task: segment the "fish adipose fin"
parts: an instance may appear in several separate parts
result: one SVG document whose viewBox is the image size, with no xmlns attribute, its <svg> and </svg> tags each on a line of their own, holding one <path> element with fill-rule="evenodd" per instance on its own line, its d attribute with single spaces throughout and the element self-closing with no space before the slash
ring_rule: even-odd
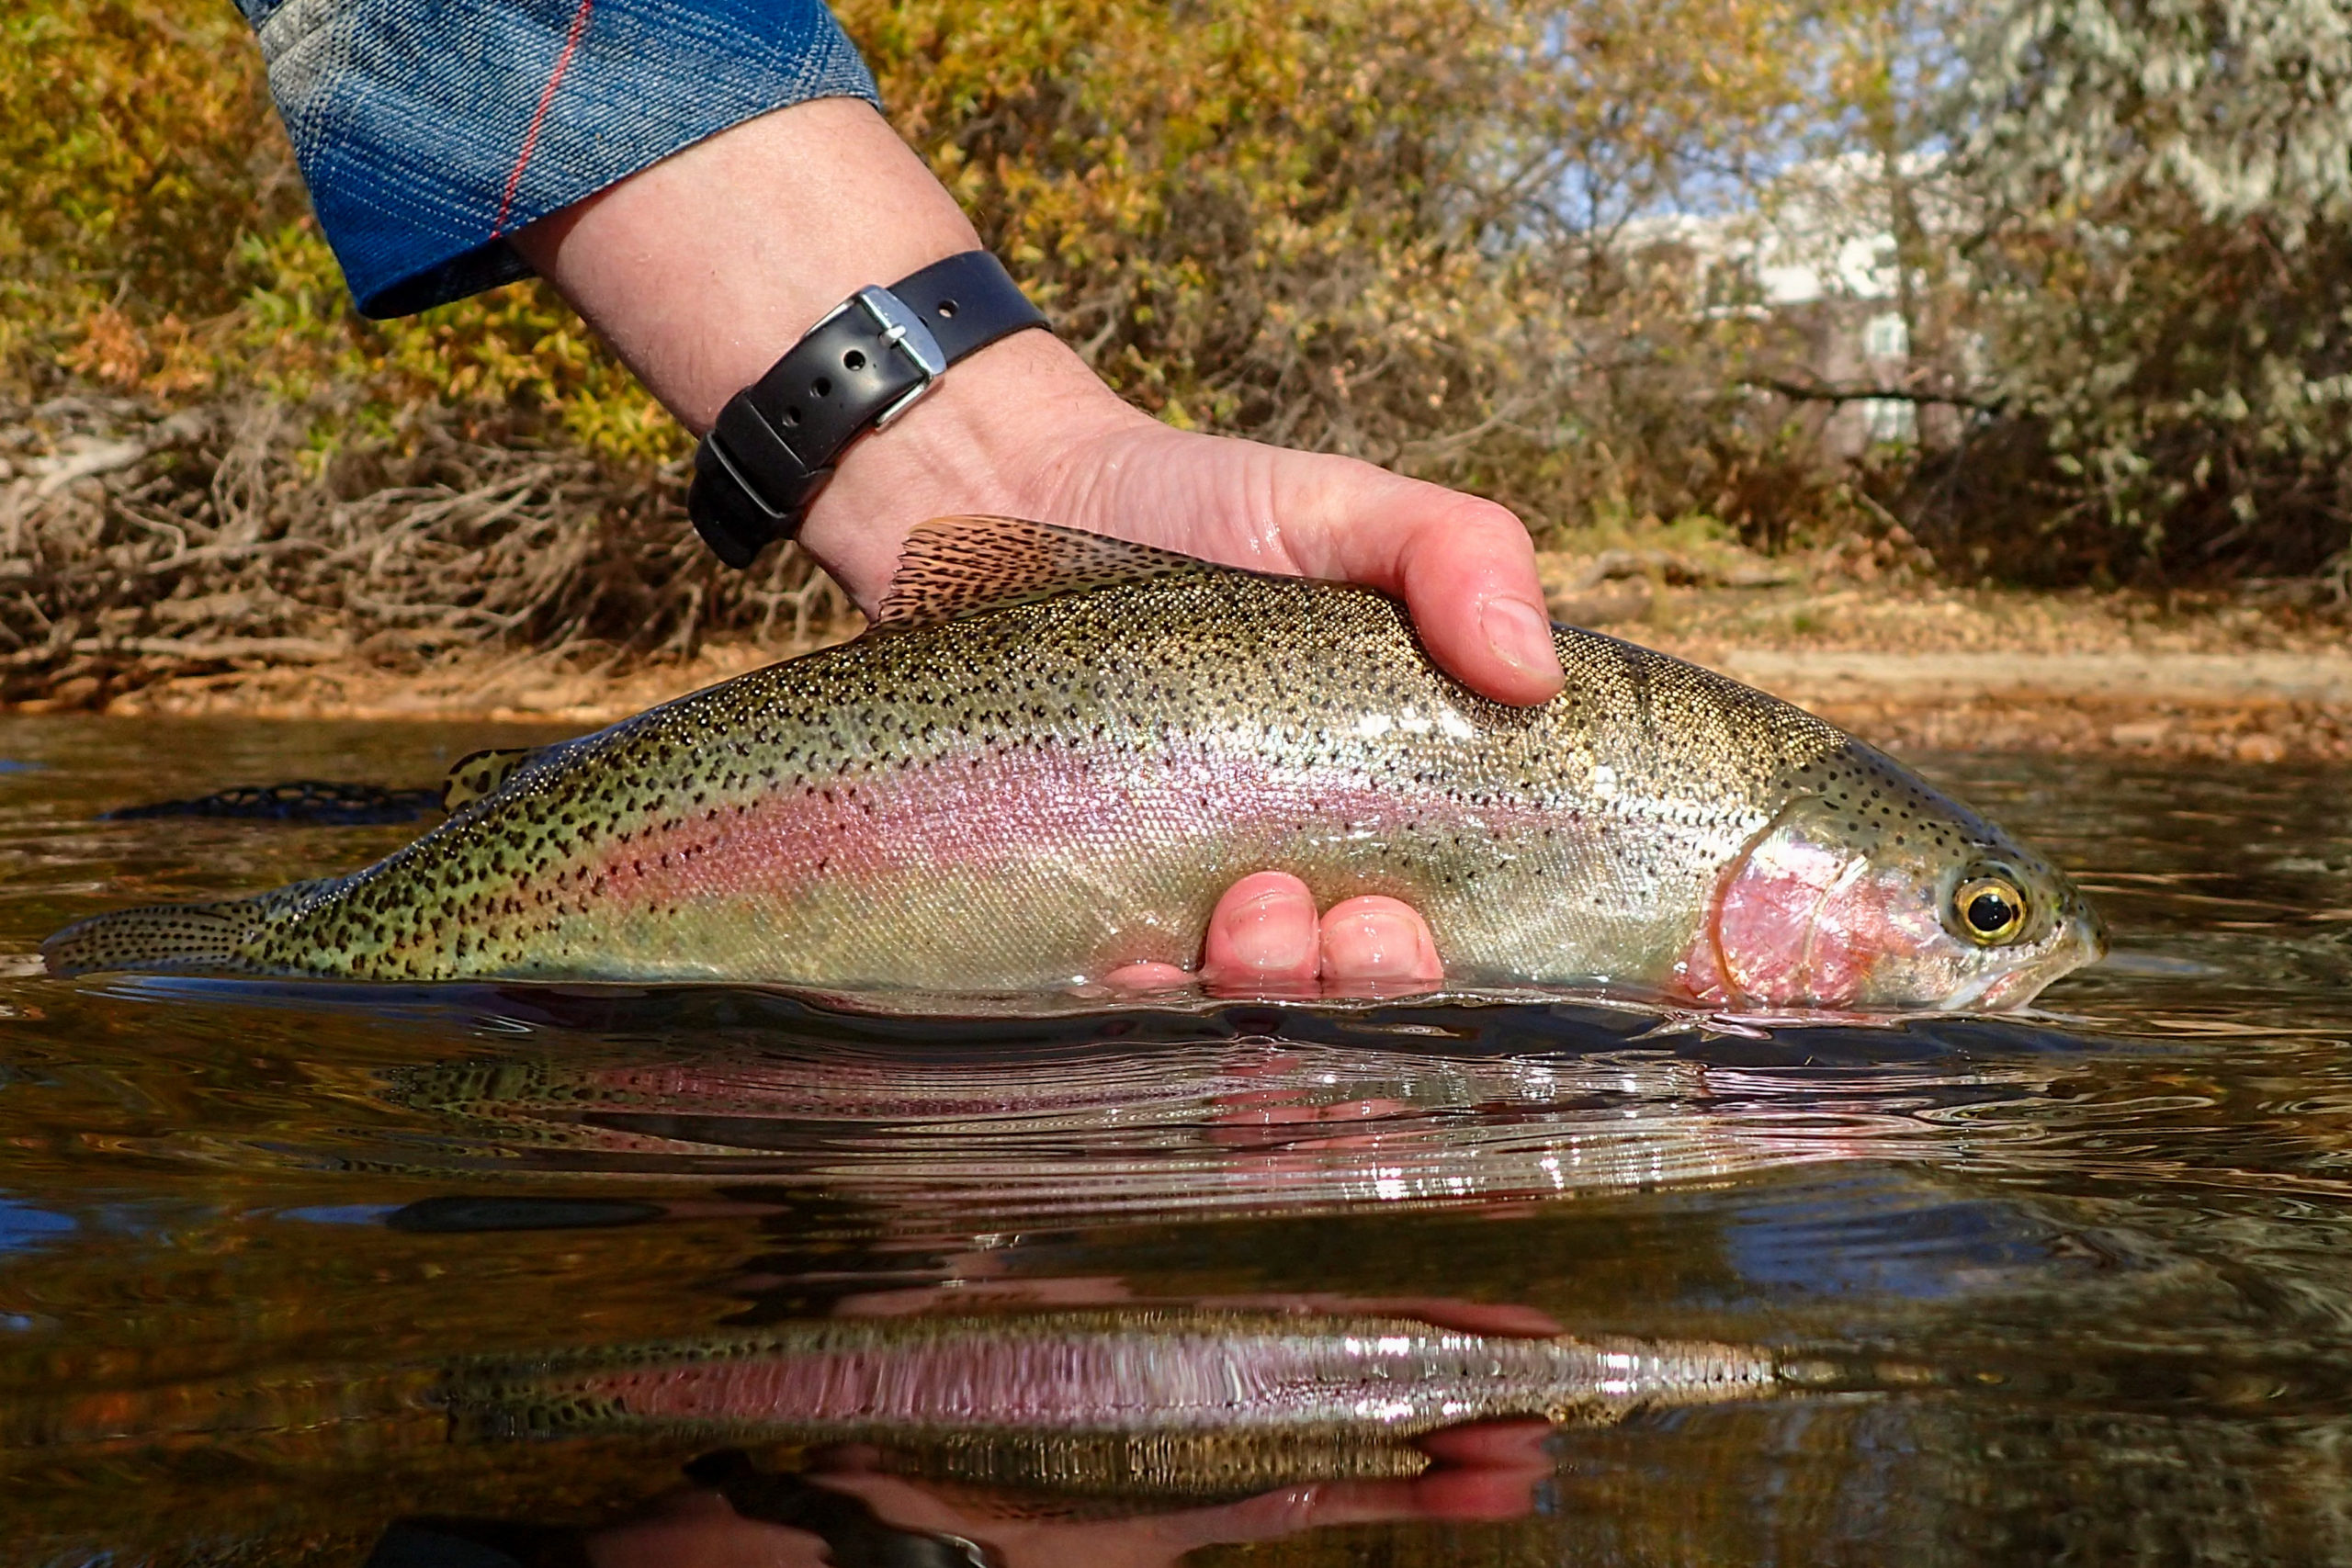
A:
<svg viewBox="0 0 2352 1568">
<path fill-rule="evenodd" d="M 487 749 L 466 755 L 449 769 L 442 786 L 441 809 L 451 813 L 496 791 L 521 768 L 552 750 L 548 747 Z"/>
<path fill-rule="evenodd" d="M 910 534 L 874 622 L 875 629 L 907 630 L 943 623 L 982 611 L 1037 601 L 1069 592 L 1201 570 L 1204 563 L 1194 558 L 1075 529 L 1005 517 L 956 515 L 921 523 Z"/>
<path fill-rule="evenodd" d="M 61 976 L 109 972 L 254 972 L 256 966 L 244 953 L 245 945 L 276 916 L 307 905 L 320 893 L 343 880 L 331 878 L 302 882 L 249 898 L 186 905 L 150 906 L 104 913 L 78 922 L 47 939 L 40 950 L 49 973 Z"/>
</svg>

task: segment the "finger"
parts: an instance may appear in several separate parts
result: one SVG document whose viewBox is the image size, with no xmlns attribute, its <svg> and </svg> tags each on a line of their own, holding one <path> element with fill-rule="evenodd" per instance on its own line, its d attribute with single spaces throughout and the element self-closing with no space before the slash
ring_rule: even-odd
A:
<svg viewBox="0 0 2352 1568">
<path fill-rule="evenodd" d="M 1496 1337 L 1533 1337 L 1559 1336 L 1566 1330 L 1554 1316 L 1532 1306 L 1515 1303 L 1477 1302 L 1448 1297 L 1351 1298 L 1335 1296 L 1329 1311 L 1337 1315 L 1351 1313 L 1414 1317 L 1441 1328 Z"/>
<path fill-rule="evenodd" d="M 1287 987 L 1312 985 L 1317 974 L 1318 932 L 1314 901 L 1304 883 L 1294 875 L 1267 872 L 1246 875 L 1227 892 L 1213 912 L 1204 942 L 1202 980 L 1212 987 L 1227 989 L 1263 986 Z"/>
<path fill-rule="evenodd" d="M 1562 690 L 1564 679 L 1528 534 L 1519 518 L 1495 502 L 1381 472 L 1375 481 L 1346 487 L 1316 511 L 1320 526 L 1285 528 L 1284 540 L 1306 571 L 1376 586 L 1404 598 L 1422 639 L 1439 664 L 1475 691 L 1498 701 L 1527 705 L 1546 701 Z"/>
<path fill-rule="evenodd" d="M 1442 979 L 1443 972 L 1430 929 L 1419 912 L 1393 897 L 1368 896 L 1345 900 L 1328 912 L 1320 920 L 1323 987 L 1328 991 L 1369 984 L 1380 986 L 1430 985 Z"/>
<path fill-rule="evenodd" d="M 1413 1447 L 1443 1465 L 1469 1469 L 1551 1471 L 1555 1464 L 1545 1445 L 1555 1430 L 1550 1421 L 1532 1416 L 1491 1418 L 1430 1431 L 1413 1440 Z"/>
<path fill-rule="evenodd" d="M 1102 984 L 1119 991 L 1137 993 L 1178 989 L 1188 987 L 1195 978 L 1192 974 L 1174 964 L 1145 961 L 1124 965 L 1102 976 Z"/>
<path fill-rule="evenodd" d="M 1396 1115 L 1409 1109 L 1409 1102 L 1390 1099 L 1364 1099 L 1332 1104 L 1299 1104 L 1285 1091 L 1261 1091 L 1250 1096 L 1220 1096 L 1216 1124 L 1220 1127 L 1293 1127 L 1368 1121 Z"/>
<path fill-rule="evenodd" d="M 1479 1303 L 1447 1297 L 1365 1297 L 1339 1292 L 1291 1292 L 1202 1296 L 1194 1303 L 1204 1308 L 1275 1310 L 1335 1316 L 1358 1315 L 1414 1318 L 1437 1327 L 1499 1337 L 1535 1337 L 1559 1336 L 1566 1331 L 1555 1317 L 1529 1305 Z"/>
<path fill-rule="evenodd" d="M 1547 1422 L 1532 1418 L 1507 1418 L 1429 1433 L 1413 1445 L 1437 1462 L 1414 1482 L 1417 1504 L 1431 1517 L 1459 1519 L 1500 1519 L 1520 1517 L 1532 1510 L 1535 1489 L 1555 1472 L 1555 1464 L 1544 1444 L 1552 1429 Z"/>
</svg>

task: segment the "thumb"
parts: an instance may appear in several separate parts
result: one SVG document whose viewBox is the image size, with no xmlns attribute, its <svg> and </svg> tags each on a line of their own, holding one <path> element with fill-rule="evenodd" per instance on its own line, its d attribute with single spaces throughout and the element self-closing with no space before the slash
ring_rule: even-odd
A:
<svg viewBox="0 0 2352 1568">
<path fill-rule="evenodd" d="M 1350 465 L 1365 482 L 1329 486 L 1308 514 L 1314 521 L 1284 529 L 1284 541 L 1305 572 L 1374 586 L 1404 599 L 1425 646 L 1441 667 L 1477 693 L 1500 702 L 1524 705 L 1546 702 L 1565 682 L 1526 528 L 1511 512 L 1494 502 L 1373 468 Z"/>
</svg>

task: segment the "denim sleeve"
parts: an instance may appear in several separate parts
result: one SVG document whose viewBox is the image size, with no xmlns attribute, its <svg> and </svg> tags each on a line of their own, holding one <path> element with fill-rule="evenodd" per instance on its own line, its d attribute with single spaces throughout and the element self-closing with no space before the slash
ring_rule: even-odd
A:
<svg viewBox="0 0 2352 1568">
<path fill-rule="evenodd" d="M 774 108 L 820 96 L 876 97 L 872 77 L 821 0 L 239 0 L 259 38 L 273 94 L 302 167 L 316 213 L 363 313 L 381 318 L 416 311 L 527 275 L 529 269 L 504 236 L 710 135 Z"/>
</svg>

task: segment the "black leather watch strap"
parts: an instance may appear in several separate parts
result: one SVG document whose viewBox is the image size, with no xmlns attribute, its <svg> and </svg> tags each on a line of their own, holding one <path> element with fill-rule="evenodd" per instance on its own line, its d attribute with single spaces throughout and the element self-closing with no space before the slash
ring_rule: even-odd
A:
<svg viewBox="0 0 2352 1568">
<path fill-rule="evenodd" d="M 812 328 L 760 380 L 731 398 L 697 449 L 688 510 L 697 532 L 725 563 L 748 568 L 768 543 L 794 536 L 843 449 L 870 428 L 883 428 L 924 393 L 950 365 L 1016 331 L 1048 325 L 992 254 L 974 250 L 932 264 L 887 288 L 863 288 Z"/>
</svg>

